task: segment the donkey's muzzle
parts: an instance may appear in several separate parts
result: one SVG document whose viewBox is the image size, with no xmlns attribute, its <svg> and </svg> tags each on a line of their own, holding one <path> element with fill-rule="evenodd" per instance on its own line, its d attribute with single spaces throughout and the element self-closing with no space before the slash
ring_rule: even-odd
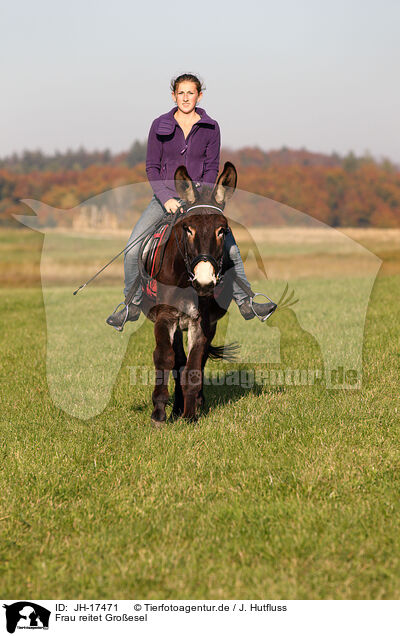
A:
<svg viewBox="0 0 400 636">
<path fill-rule="evenodd" d="M 215 288 L 215 284 L 214 283 L 210 283 L 205 285 L 201 285 L 196 282 L 198 281 L 192 281 L 192 285 L 194 289 L 199 296 L 212 296 Z"/>
<path fill-rule="evenodd" d="M 214 266 L 210 260 L 203 258 L 196 263 L 193 269 L 193 273 L 192 284 L 197 293 L 202 296 L 211 295 L 217 282 L 217 278 Z"/>
</svg>

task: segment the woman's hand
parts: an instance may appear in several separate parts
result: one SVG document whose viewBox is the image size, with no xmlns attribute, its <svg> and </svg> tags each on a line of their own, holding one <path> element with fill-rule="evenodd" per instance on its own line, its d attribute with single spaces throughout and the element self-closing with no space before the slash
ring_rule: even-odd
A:
<svg viewBox="0 0 400 636">
<path fill-rule="evenodd" d="M 179 203 L 175 198 L 171 198 L 164 203 L 164 207 L 167 212 L 170 213 L 174 213 L 181 207 Z"/>
</svg>

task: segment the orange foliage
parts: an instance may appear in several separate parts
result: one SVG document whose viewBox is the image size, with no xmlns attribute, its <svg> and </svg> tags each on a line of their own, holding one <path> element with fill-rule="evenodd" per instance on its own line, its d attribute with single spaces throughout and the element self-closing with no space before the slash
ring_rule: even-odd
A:
<svg viewBox="0 0 400 636">
<path fill-rule="evenodd" d="M 239 151 L 223 151 L 221 162 L 229 159 L 236 165 L 239 177 L 238 188 L 267 197 L 297 209 L 333 226 L 400 227 L 400 171 L 388 162 L 378 163 L 369 158 L 358 159 L 351 154 L 345 158 L 285 149 L 266 153 L 256 148 L 246 148 Z M 144 162 L 131 167 L 124 162 L 115 162 L 102 165 L 90 165 L 84 169 L 53 172 L 35 171 L 24 174 L 17 174 L 5 168 L 0 170 L 0 225 L 12 221 L 11 213 L 26 214 L 26 208 L 19 201 L 24 198 L 38 199 L 54 207 L 70 208 L 113 187 L 145 181 L 146 177 Z M 247 224 L 257 224 L 257 218 L 245 218 Z"/>
</svg>

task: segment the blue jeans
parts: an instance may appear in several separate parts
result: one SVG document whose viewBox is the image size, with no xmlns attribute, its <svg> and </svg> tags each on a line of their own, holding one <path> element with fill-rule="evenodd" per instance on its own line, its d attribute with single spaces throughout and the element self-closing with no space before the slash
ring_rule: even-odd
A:
<svg viewBox="0 0 400 636">
<path fill-rule="evenodd" d="M 138 221 L 133 229 L 129 239 L 128 245 L 144 232 L 143 237 L 151 232 L 155 227 L 167 214 L 157 198 L 154 195 L 149 204 Z M 139 275 L 138 258 L 142 240 L 125 253 L 124 260 L 125 282 L 124 295 L 126 296 Z M 245 272 L 239 249 L 231 231 L 226 235 L 225 242 L 225 248 L 230 259 L 233 263 L 236 274 L 249 286 Z M 248 296 L 234 281 L 233 283 L 233 297 L 237 304 L 241 305 Z M 137 305 L 140 304 L 142 297 L 142 291 L 140 285 L 133 298 L 132 303 Z"/>
</svg>

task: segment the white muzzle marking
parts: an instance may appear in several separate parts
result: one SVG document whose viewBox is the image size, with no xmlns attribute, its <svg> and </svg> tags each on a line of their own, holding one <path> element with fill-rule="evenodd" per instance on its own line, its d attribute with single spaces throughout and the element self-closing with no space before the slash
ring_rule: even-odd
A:
<svg viewBox="0 0 400 636">
<path fill-rule="evenodd" d="M 194 280 L 196 280 L 199 285 L 204 286 L 211 284 L 211 283 L 216 284 L 216 278 L 213 266 L 209 261 L 201 261 L 195 266 L 194 271 Z"/>
</svg>

